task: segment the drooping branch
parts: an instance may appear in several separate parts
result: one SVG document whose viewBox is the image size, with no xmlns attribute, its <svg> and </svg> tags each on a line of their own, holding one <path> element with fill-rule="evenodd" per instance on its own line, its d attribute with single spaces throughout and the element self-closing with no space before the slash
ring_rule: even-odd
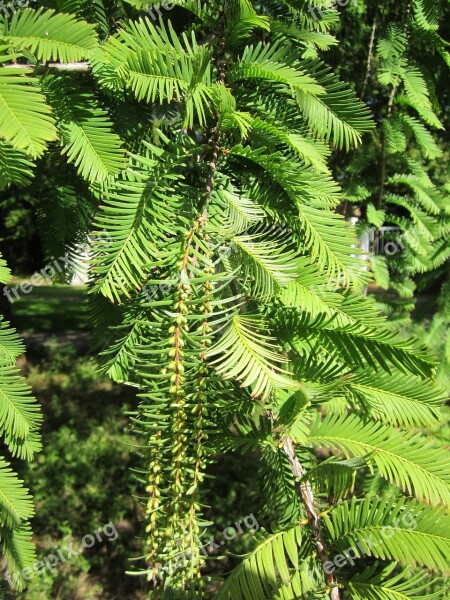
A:
<svg viewBox="0 0 450 600">
<path fill-rule="evenodd" d="M 199 487 L 204 477 L 205 457 L 204 445 L 206 438 L 205 426 L 207 391 L 207 375 L 206 354 L 211 328 L 209 324 L 209 317 L 211 310 L 209 299 L 213 290 L 213 286 L 209 279 L 203 282 L 201 296 L 205 298 L 200 309 L 202 314 L 200 329 L 202 335 L 200 361 L 197 371 L 195 393 L 191 399 L 185 394 L 187 376 L 184 365 L 184 360 L 189 340 L 188 318 L 194 297 L 192 281 L 199 258 L 201 237 L 206 244 L 208 240 L 205 230 L 208 219 L 208 207 L 214 185 L 214 180 L 220 153 L 220 116 L 219 113 L 209 133 L 211 146 L 206 149 L 207 172 L 206 183 L 202 183 L 202 201 L 197 215 L 186 238 L 183 251 L 180 257 L 180 278 L 173 321 L 169 330 L 172 335 L 173 346 L 170 350 L 171 362 L 171 408 L 173 408 L 171 428 L 174 438 L 172 462 L 172 497 L 170 502 L 171 522 L 172 531 L 176 531 L 177 525 L 183 533 L 179 550 L 189 554 L 189 562 L 201 586 L 201 565 L 200 548 L 197 542 L 200 530 L 197 514 L 199 509 L 198 498 Z M 195 455 L 192 479 L 188 482 L 185 470 L 188 442 L 188 427 L 195 432 Z M 225 47 L 225 39 L 223 39 L 217 60 L 218 82 L 223 84 L 225 80 L 225 67 L 223 63 Z M 201 265 L 204 275 L 213 276 L 214 270 L 208 251 L 203 249 L 201 253 L 205 264 Z M 195 408 L 190 405 L 191 400 L 195 400 Z M 196 419 L 191 422 L 193 411 Z M 183 586 L 188 581 L 183 578 Z"/>
<path fill-rule="evenodd" d="M 188 237 L 186 248 L 182 263 L 182 269 L 186 271 L 189 255 L 194 238 L 197 231 L 203 229 L 206 224 L 208 216 L 208 205 L 213 190 L 215 173 L 216 173 L 220 151 L 220 139 L 221 135 L 220 128 L 220 118 L 217 114 L 215 125 L 211 132 L 211 138 L 212 147 L 208 165 L 208 173 L 206 181 L 203 209 L 201 216 L 196 220 Z M 217 76 L 217 83 L 224 85 L 226 73 L 225 60 L 225 30 L 221 36 L 220 49 L 216 60 Z M 227 6 L 227 0 L 224 0 L 224 5 L 223 10 L 225 19 Z"/>
<path fill-rule="evenodd" d="M 320 525 L 320 520 L 315 507 L 315 503 L 314 494 L 309 481 L 302 481 L 306 473 L 296 454 L 294 444 L 291 438 L 283 439 L 283 449 L 288 459 L 292 473 L 295 479 L 301 499 L 306 511 L 308 522 L 314 535 L 317 554 L 323 567 L 329 560 L 324 539 Z M 339 588 L 338 588 L 333 574 L 328 573 L 324 567 L 325 580 L 330 590 L 330 600 L 340 600 Z"/>
</svg>

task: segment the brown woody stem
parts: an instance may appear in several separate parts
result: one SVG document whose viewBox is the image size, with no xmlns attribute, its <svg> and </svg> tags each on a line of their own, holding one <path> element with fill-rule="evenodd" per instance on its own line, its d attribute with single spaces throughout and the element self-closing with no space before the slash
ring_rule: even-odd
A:
<svg viewBox="0 0 450 600">
<path fill-rule="evenodd" d="M 305 507 L 308 521 L 314 536 L 317 554 L 321 562 L 323 568 L 329 560 L 324 539 L 320 525 L 320 519 L 317 513 L 315 506 L 314 494 L 309 481 L 302 481 L 306 473 L 296 454 L 294 444 L 291 438 L 287 437 L 283 442 L 283 449 L 287 457 L 302 501 Z M 328 573 L 324 567 L 325 580 L 330 590 L 330 600 L 339 600 L 340 596 L 336 581 L 333 574 Z"/>
</svg>

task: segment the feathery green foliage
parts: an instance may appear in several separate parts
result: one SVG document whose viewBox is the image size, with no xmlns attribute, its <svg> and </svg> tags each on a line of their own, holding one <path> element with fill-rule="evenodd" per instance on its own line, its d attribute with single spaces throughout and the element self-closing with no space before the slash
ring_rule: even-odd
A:
<svg viewBox="0 0 450 600">
<path fill-rule="evenodd" d="M 418 274 L 437 272 L 435 277 L 442 273 L 441 251 L 448 246 L 449 220 L 448 175 L 436 167 L 444 156 L 442 140 L 443 113 L 433 72 L 436 66 L 447 78 L 448 68 L 448 44 L 439 33 L 445 3 L 438 0 L 419 0 L 410 4 L 410 9 L 401 10 L 387 2 L 374 11 L 367 5 L 364 9 L 369 23 L 373 23 L 372 30 L 366 32 L 368 41 L 374 33 L 373 44 L 369 46 L 364 91 L 373 104 L 373 109 L 379 123 L 372 152 L 361 154 L 356 153 L 345 174 L 344 191 L 346 198 L 362 212 L 361 230 L 366 231 L 371 225 L 375 230 L 375 245 L 384 256 L 386 268 L 379 269 L 380 261 L 372 266 L 378 284 L 386 290 L 389 286 L 394 294 L 387 300 L 397 317 L 404 317 L 413 304 L 403 302 L 404 310 L 398 300 L 412 298 Z M 396 228 L 384 238 L 381 230 L 384 225 Z M 354 193 L 359 189 L 364 189 L 364 197 Z M 346 209 L 349 214 L 352 210 L 348 203 Z"/>
<path fill-rule="evenodd" d="M 447 448 L 410 429 L 434 424 L 447 397 L 435 382 L 436 359 L 419 340 L 402 336 L 381 316 L 375 302 L 362 291 L 372 279 L 351 224 L 337 211 L 344 197 L 327 164 L 332 151 L 356 150 L 366 134 L 381 136 L 383 160 L 394 156 L 377 201 L 364 186 L 364 171 L 352 166 L 355 179 L 343 182 L 350 198 L 368 200 L 367 220 L 378 228 L 386 222 L 400 225 L 412 252 L 402 274 L 428 269 L 448 233 L 446 193 L 436 190 L 421 163 L 405 152 L 414 143 L 427 159 L 440 157 L 439 145 L 428 127 L 441 128 L 426 76 L 407 58 L 409 25 L 438 43 L 433 1 L 418 0 L 402 25 L 389 24 L 377 45 L 378 84 L 393 93 L 379 132 L 369 109 L 318 55 L 336 43 L 331 30 L 339 14 L 330 2 L 311 2 L 323 15 L 316 21 L 304 0 L 221 0 L 216 2 L 178 1 L 165 11 L 155 2 L 96 2 L 95 10 L 71 1 L 40 3 L 51 10 L 27 9 L 4 24 L 0 79 L 0 159 L 8 162 L 2 185 L 22 184 L 34 176 L 32 161 L 47 152 L 60 165 L 66 159 L 72 180 L 61 183 L 43 220 L 56 228 L 64 208 L 80 201 L 80 217 L 61 242 L 75 254 L 79 241 L 89 239 L 91 255 L 89 295 L 93 325 L 100 333 L 102 369 L 115 380 L 135 386 L 141 403 L 129 417 L 140 442 L 143 530 L 143 553 L 134 570 L 147 579 L 152 598 L 208 598 L 206 560 L 199 538 L 208 531 L 203 497 L 207 468 L 219 450 L 257 451 L 261 461 L 265 527 L 253 550 L 225 580 L 217 597 L 274 599 L 362 597 L 379 598 L 405 597 L 432 584 L 427 572 L 412 571 L 412 585 L 395 563 L 445 571 L 450 542 L 445 510 L 450 500 Z M 14 336 L 0 329 L 0 347 L 5 353 L 2 434 L 14 455 L 30 458 L 37 447 L 38 414 L 10 361 L 20 345 Z M 6 487 L 2 537 L 12 570 L 21 570 L 15 557 L 30 557 L 25 535 L 30 505 L 4 463 Z M 48 61 L 84 61 L 71 71 L 64 65 L 47 65 Z M 337 554 L 358 548 L 337 568 Z M 364 488 L 373 490 L 364 498 L 347 499 Z M 375 482 L 382 481 L 386 495 L 377 496 Z M 377 268 L 387 281 L 386 263 Z M 158 8 L 158 19 L 143 11 Z M 53 173 L 46 185 L 62 179 Z M 371 556 L 382 562 L 372 568 Z"/>
<path fill-rule="evenodd" d="M 26 583 L 22 571 L 33 564 L 35 557 L 34 546 L 31 541 L 29 522 L 34 513 L 34 509 L 31 497 L 16 473 L 11 467 L 9 461 L 11 457 L 17 457 L 21 459 L 32 460 L 35 454 L 41 450 L 39 438 L 39 429 L 41 421 L 40 409 L 29 388 L 15 366 L 16 360 L 24 351 L 23 343 L 17 334 L 6 321 L 0 320 L 0 434 L 3 448 L 0 457 L 0 549 L 6 560 L 7 573 L 18 589 L 22 589 Z M 0 256 L 0 283 L 6 284 L 10 279 L 10 274 L 3 259 Z"/>
</svg>

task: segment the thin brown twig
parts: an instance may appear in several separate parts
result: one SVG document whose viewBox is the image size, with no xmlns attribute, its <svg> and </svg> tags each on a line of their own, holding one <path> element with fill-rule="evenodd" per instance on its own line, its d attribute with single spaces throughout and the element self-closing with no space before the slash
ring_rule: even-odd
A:
<svg viewBox="0 0 450 600">
<path fill-rule="evenodd" d="M 333 574 L 327 572 L 325 565 L 329 560 L 323 535 L 320 525 L 320 519 L 316 511 L 314 495 L 310 482 L 303 479 L 306 473 L 296 454 L 294 444 L 291 438 L 288 437 L 283 440 L 283 449 L 288 459 L 292 473 L 295 479 L 301 499 L 305 507 L 308 521 L 314 536 L 317 554 L 321 562 L 325 576 L 326 583 L 329 588 L 330 600 L 340 600 L 339 588 Z"/>
<path fill-rule="evenodd" d="M 369 45 L 367 61 L 365 78 L 363 84 L 360 96 L 360 99 L 363 100 L 364 98 L 370 75 L 375 39 L 377 27 L 378 13 L 378 7 L 377 7 L 373 23 Z"/>
</svg>

